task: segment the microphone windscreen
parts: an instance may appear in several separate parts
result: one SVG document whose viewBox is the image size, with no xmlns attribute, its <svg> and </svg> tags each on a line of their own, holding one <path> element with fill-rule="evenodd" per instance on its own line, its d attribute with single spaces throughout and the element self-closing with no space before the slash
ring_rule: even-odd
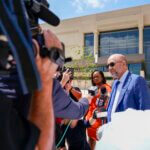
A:
<svg viewBox="0 0 150 150">
<path fill-rule="evenodd" d="M 51 11 L 43 5 L 41 3 L 40 10 L 40 11 L 38 15 L 40 19 L 41 19 L 49 24 L 54 25 L 52 26 L 56 26 L 59 25 L 60 21 L 60 19 Z"/>
<path fill-rule="evenodd" d="M 101 90 L 101 92 L 103 95 L 106 94 L 107 91 L 105 87 L 102 87 Z"/>
<path fill-rule="evenodd" d="M 72 60 L 72 58 L 71 57 L 67 57 L 66 59 L 65 57 L 65 63 L 73 61 Z"/>
</svg>

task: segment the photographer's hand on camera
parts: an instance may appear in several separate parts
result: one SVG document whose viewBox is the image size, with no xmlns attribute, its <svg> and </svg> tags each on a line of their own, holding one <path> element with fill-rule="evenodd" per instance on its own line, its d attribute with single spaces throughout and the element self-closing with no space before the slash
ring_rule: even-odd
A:
<svg viewBox="0 0 150 150">
<path fill-rule="evenodd" d="M 69 81 L 71 76 L 71 73 L 68 68 L 63 74 L 63 75 L 62 79 L 60 83 L 61 83 L 62 87 L 64 87 L 68 81 Z"/>
<path fill-rule="evenodd" d="M 40 57 L 39 53 L 40 49 L 39 51 L 39 46 L 36 41 L 36 46 L 38 53 L 36 57 L 36 62 L 38 69 L 39 70 L 42 82 L 47 82 L 47 81 L 51 79 L 49 78 L 53 78 L 53 77 L 56 72 L 58 65 L 51 61 L 48 57 L 42 58 Z M 62 47 L 61 43 L 57 37 L 49 30 L 43 30 L 43 34 L 45 43 L 45 47 L 48 48 L 56 47 L 60 49 L 62 49 Z"/>
<path fill-rule="evenodd" d="M 32 103 L 29 116 L 30 121 L 34 123 L 41 131 L 41 132 L 37 146 L 39 149 L 43 150 L 47 150 L 52 149 L 53 144 L 54 130 L 54 115 L 53 108 L 52 95 L 53 77 L 57 69 L 58 65 L 54 63 L 48 58 L 47 57 L 43 58 L 39 55 L 40 48 L 36 40 L 33 40 L 34 45 L 36 49 L 37 53 L 35 60 L 37 65 L 38 70 L 40 74 L 42 86 L 42 89 L 35 91 L 33 96 Z M 44 30 L 43 32 L 45 43 L 46 48 L 57 47 L 61 49 L 61 44 L 57 37 L 49 30 Z"/>
</svg>

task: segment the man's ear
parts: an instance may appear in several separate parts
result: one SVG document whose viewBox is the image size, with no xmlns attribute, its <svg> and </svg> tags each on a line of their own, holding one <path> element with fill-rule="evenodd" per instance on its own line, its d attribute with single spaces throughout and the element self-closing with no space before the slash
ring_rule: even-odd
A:
<svg viewBox="0 0 150 150">
<path fill-rule="evenodd" d="M 125 62 L 123 59 L 122 63 L 123 61 L 124 66 L 127 66 L 126 60 Z"/>
</svg>

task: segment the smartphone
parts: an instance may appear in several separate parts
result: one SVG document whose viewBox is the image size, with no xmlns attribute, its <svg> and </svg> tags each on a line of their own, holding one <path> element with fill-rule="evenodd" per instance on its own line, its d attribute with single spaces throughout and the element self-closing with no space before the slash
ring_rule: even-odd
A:
<svg viewBox="0 0 150 150">
<path fill-rule="evenodd" d="M 70 79 L 72 80 L 74 77 L 74 68 L 68 68 L 69 70 L 70 73 L 71 71 L 71 75 Z"/>
</svg>

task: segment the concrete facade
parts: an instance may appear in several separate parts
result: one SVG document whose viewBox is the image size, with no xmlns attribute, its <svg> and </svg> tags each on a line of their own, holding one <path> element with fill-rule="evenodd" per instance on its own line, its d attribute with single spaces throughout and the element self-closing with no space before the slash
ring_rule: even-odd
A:
<svg viewBox="0 0 150 150">
<path fill-rule="evenodd" d="M 79 59 L 83 55 L 84 39 L 84 34 L 87 33 L 94 33 L 94 51 L 95 61 L 100 64 L 101 64 L 101 62 L 98 57 L 98 35 L 102 32 L 117 30 L 133 28 L 138 28 L 139 30 L 139 54 L 143 54 L 143 30 L 144 26 L 149 26 L 150 24 L 150 5 L 145 5 L 141 6 L 130 8 L 114 11 L 102 13 L 91 15 L 75 18 L 64 20 L 63 19 L 58 27 L 53 27 L 46 24 L 42 24 L 43 29 L 44 28 L 50 28 L 65 44 L 66 46 L 66 57 L 71 56 L 75 59 Z"/>
<path fill-rule="evenodd" d="M 139 47 L 138 54 L 130 55 L 127 56 L 129 63 L 140 63 L 145 61 L 145 59 L 143 49 L 143 30 L 145 26 L 150 26 L 150 5 L 144 5 L 142 6 L 141 6 L 130 8 L 114 11 L 85 16 L 81 17 L 62 20 L 59 26 L 58 27 L 54 27 L 50 26 L 47 24 L 42 24 L 42 28 L 50 28 L 60 39 L 60 40 L 64 42 L 66 47 L 66 51 L 65 53 L 66 57 L 72 57 L 75 59 L 79 59 L 83 56 L 84 42 L 84 35 L 87 33 L 94 33 L 94 51 L 95 63 L 97 63 L 101 65 L 106 65 L 106 61 L 108 57 L 104 56 L 100 57 L 98 55 L 98 37 L 101 32 L 129 29 L 134 28 L 138 28 L 139 34 Z M 144 76 L 143 70 L 141 70 L 141 75 Z"/>
</svg>

